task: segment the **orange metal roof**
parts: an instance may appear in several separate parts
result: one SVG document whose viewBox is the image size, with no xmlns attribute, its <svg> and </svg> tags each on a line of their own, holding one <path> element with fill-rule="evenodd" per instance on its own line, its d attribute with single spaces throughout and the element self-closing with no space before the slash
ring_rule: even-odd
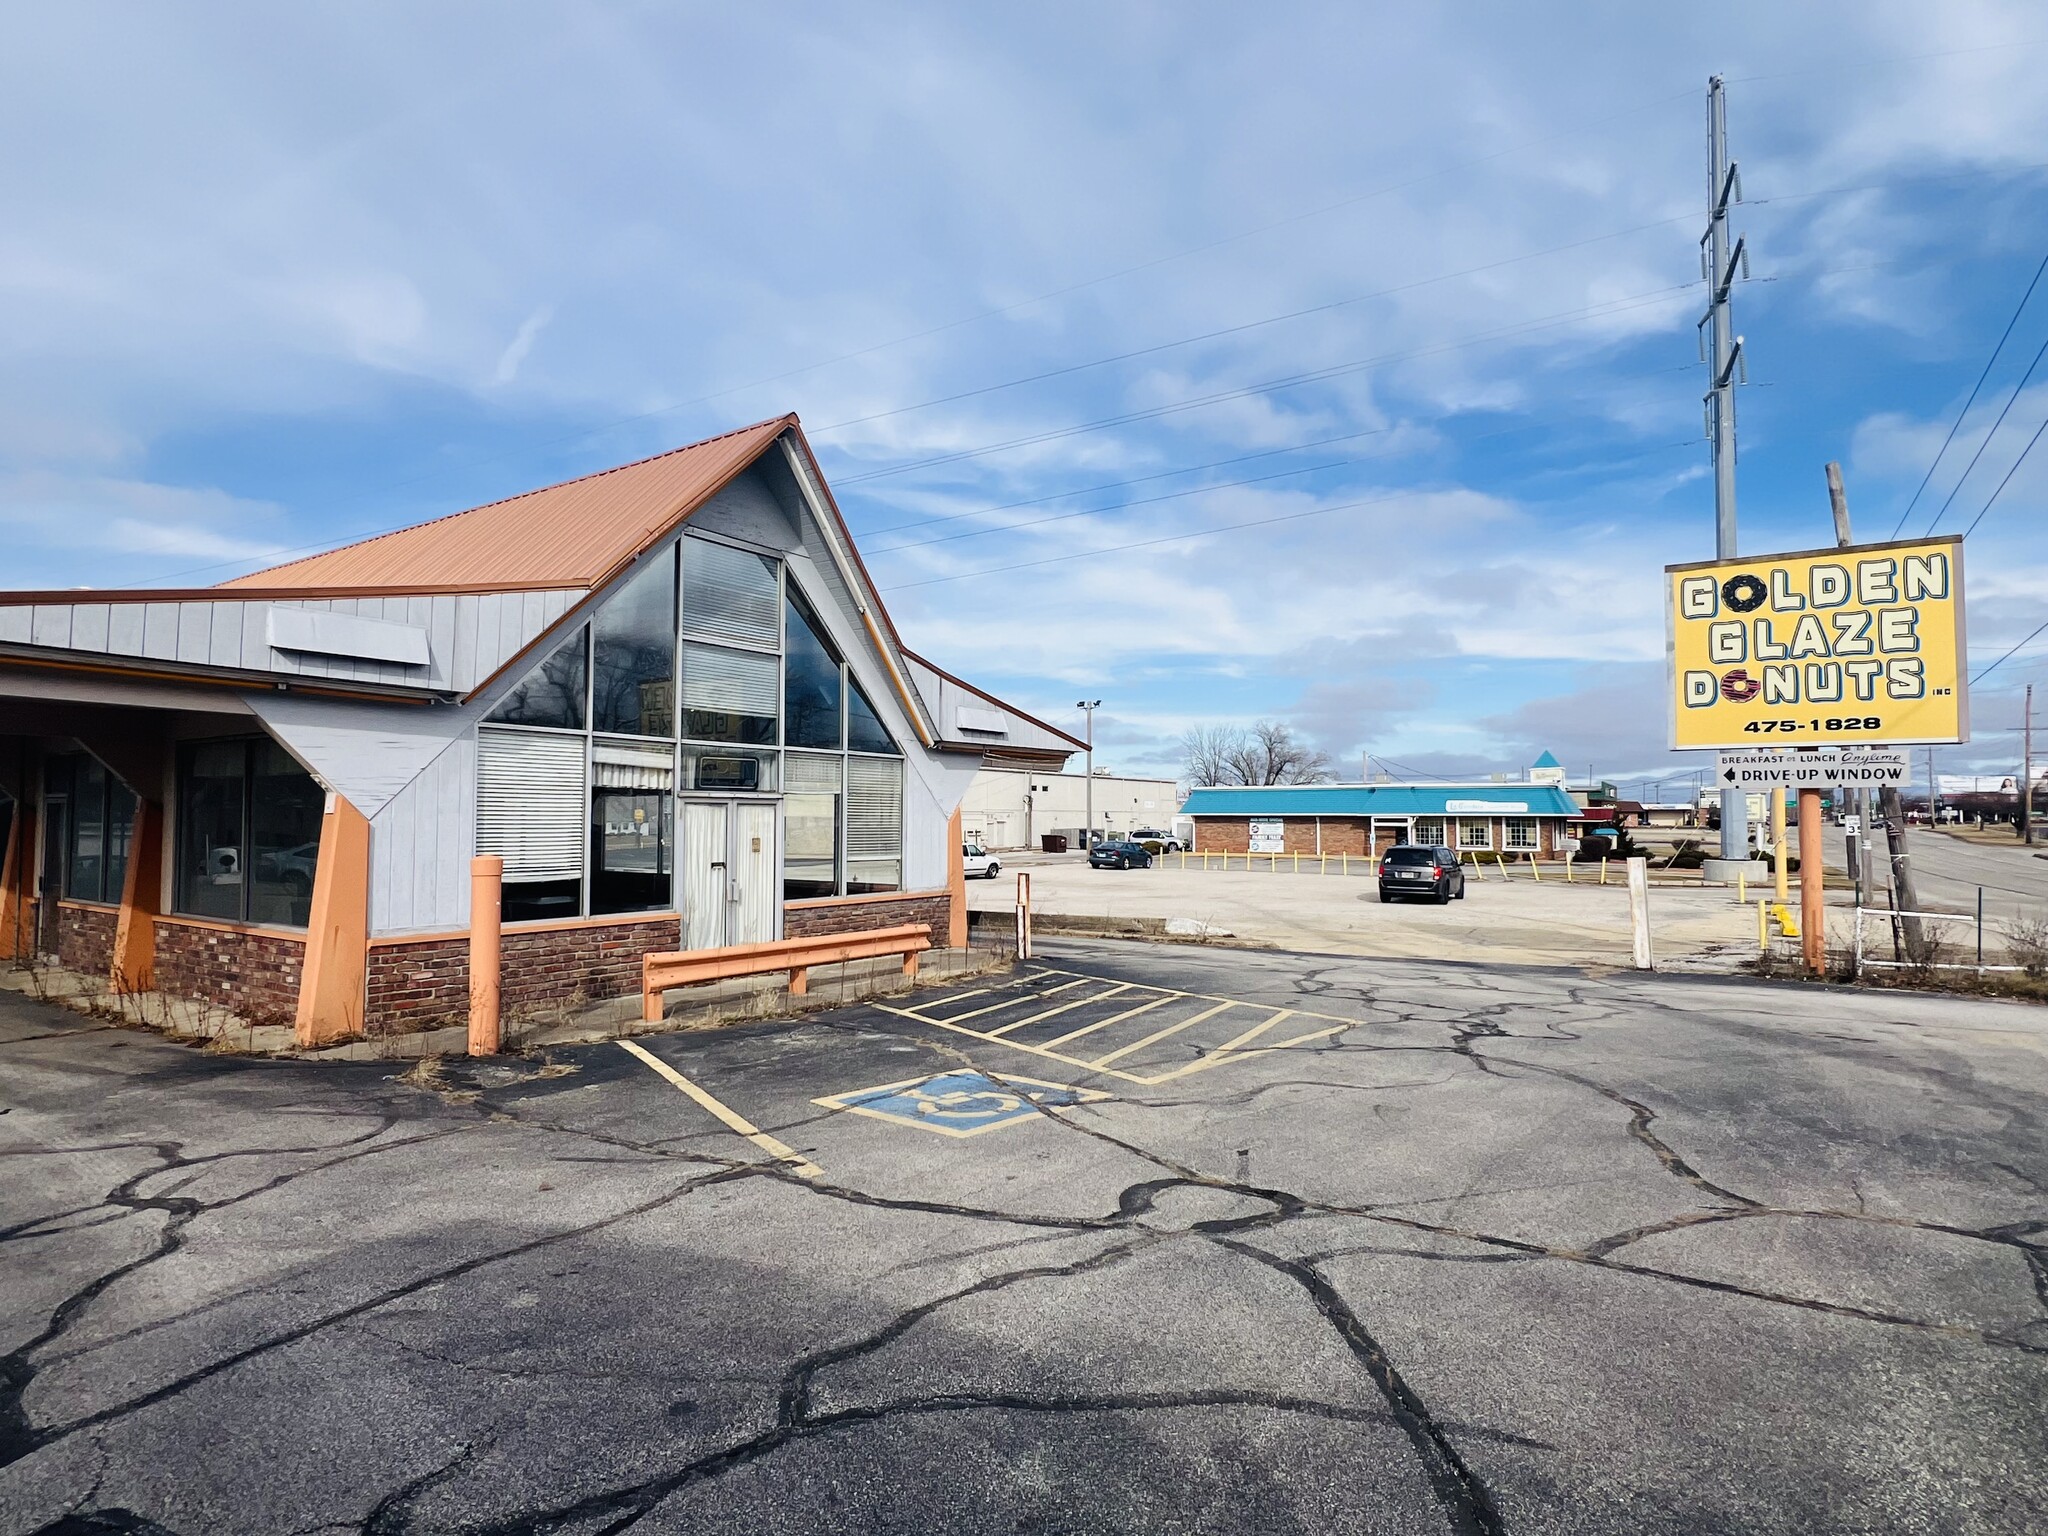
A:
<svg viewBox="0 0 2048 1536">
<path fill-rule="evenodd" d="M 797 423 L 790 414 L 730 432 L 661 455 L 451 515 L 223 582 L 220 588 L 325 588 L 416 592 L 426 589 L 498 590 L 544 587 L 595 587 L 706 501 Z"/>
</svg>

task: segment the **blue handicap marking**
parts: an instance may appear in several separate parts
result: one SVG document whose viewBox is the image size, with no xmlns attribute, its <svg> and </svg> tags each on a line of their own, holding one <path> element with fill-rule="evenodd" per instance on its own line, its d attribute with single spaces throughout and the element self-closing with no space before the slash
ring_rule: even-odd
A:
<svg viewBox="0 0 2048 1536">
<path fill-rule="evenodd" d="M 962 1069 L 924 1078 L 874 1087 L 814 1100 L 819 1105 L 904 1124 L 954 1137 L 971 1136 L 1038 1117 L 1040 1107 L 1060 1108 L 1110 1097 L 1107 1093 L 1007 1075 L 999 1082 L 978 1071 Z"/>
</svg>

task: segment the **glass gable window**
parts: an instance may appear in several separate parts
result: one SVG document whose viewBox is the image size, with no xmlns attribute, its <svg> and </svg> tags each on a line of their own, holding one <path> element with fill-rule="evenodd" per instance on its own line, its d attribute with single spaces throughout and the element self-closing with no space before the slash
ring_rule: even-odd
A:
<svg viewBox="0 0 2048 1536">
<path fill-rule="evenodd" d="M 847 682 L 847 746 L 850 751 L 898 755 L 899 750 L 893 738 L 881 721 L 861 688 L 849 675 Z"/>
<path fill-rule="evenodd" d="M 753 745 L 775 745 L 779 699 L 779 670 L 775 656 L 691 642 L 683 645 L 684 733 L 692 739 Z"/>
<path fill-rule="evenodd" d="M 683 632 L 692 636 L 749 648 L 775 650 L 780 644 L 780 601 L 778 564 L 770 558 L 697 538 L 683 539 Z"/>
<path fill-rule="evenodd" d="M 597 731 L 649 737 L 671 737 L 675 731 L 674 673 L 676 653 L 675 552 L 671 550 L 651 560 L 612 597 L 596 615 L 594 633 L 593 725 Z"/>
<path fill-rule="evenodd" d="M 784 667 L 785 739 L 788 746 L 837 750 L 842 745 L 841 670 L 840 658 L 823 636 L 814 615 L 792 582 L 786 613 L 786 649 Z"/>
<path fill-rule="evenodd" d="M 296 927 L 308 923 L 326 791 L 276 743 L 264 738 L 190 744 L 179 753 L 174 910 L 185 915 Z"/>
<path fill-rule="evenodd" d="M 46 793 L 68 803 L 65 831 L 63 895 L 68 899 L 117 905 L 122 899 L 131 837 L 138 803 L 136 796 L 98 761 L 81 753 L 50 757 L 45 766 Z"/>
<path fill-rule="evenodd" d="M 513 689 L 488 718 L 496 723 L 578 730 L 585 728 L 588 681 L 588 626 L 582 626 Z"/>
</svg>

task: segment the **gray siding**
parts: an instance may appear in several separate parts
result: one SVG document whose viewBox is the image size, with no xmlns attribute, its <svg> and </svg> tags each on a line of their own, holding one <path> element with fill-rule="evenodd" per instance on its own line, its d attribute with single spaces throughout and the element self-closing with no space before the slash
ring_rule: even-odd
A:
<svg viewBox="0 0 2048 1536">
<path fill-rule="evenodd" d="M 523 593 L 285 599 L 221 598 L 162 602 L 94 602 L 0 605 L 0 642 L 84 655 L 120 656 L 294 677 L 467 693 L 481 684 L 586 596 L 576 589 Z M 383 661 L 272 649 L 268 641 L 267 612 L 272 606 L 327 611 L 416 627 L 426 634 L 431 662 L 422 668 Z M 745 504 L 767 501 L 770 515 L 779 515 L 763 491 Z"/>
<path fill-rule="evenodd" d="M 476 774 L 476 737 L 469 730 L 453 742 L 380 810 L 371 823 L 370 923 L 373 935 L 465 929 L 469 922 L 469 865 L 474 845 Z"/>
</svg>

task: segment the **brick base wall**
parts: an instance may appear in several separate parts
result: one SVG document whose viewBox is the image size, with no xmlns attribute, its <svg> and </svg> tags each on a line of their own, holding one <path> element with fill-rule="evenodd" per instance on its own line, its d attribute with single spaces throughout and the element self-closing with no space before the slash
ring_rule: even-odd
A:
<svg viewBox="0 0 2048 1536">
<path fill-rule="evenodd" d="M 670 914 L 645 920 L 532 930 L 509 927 L 502 932 L 502 1009 L 507 1012 L 639 993 L 643 955 L 679 949 L 678 918 Z M 466 935 L 376 944 L 368 954 L 366 1032 L 373 1035 L 403 1034 L 462 1023 L 468 1016 L 468 941 Z M 784 909 L 785 936 L 805 937 L 922 923 L 932 928 L 935 944 L 943 945 L 949 933 L 950 901 L 944 892 L 790 904 Z"/>
<path fill-rule="evenodd" d="M 501 942 L 501 1008 L 504 1012 L 635 994 L 640 990 L 642 956 L 679 948 L 678 919 L 670 913 L 645 920 L 537 930 L 505 928 Z M 468 939 L 464 936 L 373 946 L 368 959 L 366 1029 L 371 1034 L 407 1033 L 464 1022 L 469 1011 Z"/>
<path fill-rule="evenodd" d="M 155 976 L 158 990 L 177 996 L 204 999 L 255 1023 L 291 1022 L 296 1014 L 305 947 L 304 940 L 283 935 L 204 928 L 160 920 L 155 925 Z"/>
<path fill-rule="evenodd" d="M 105 975 L 110 970 L 118 916 L 116 909 L 60 905 L 58 909 L 58 957 L 64 967 L 78 972 Z"/>
<path fill-rule="evenodd" d="M 784 907 L 784 935 L 793 938 L 846 933 L 923 923 L 930 928 L 934 947 L 945 947 L 950 935 L 950 896 L 944 892 L 880 895 L 855 899 L 832 899 L 813 904 L 791 903 Z"/>
<path fill-rule="evenodd" d="M 1325 816 L 1321 820 L 1321 851 L 1327 855 L 1360 857 L 1384 852 L 1399 837 L 1399 826 L 1383 826 L 1378 830 L 1375 844 L 1370 818 Z M 1249 850 L 1251 817 L 1199 817 L 1195 823 L 1193 852 L 1244 854 Z M 1308 856 L 1317 853 L 1317 825 L 1313 817 L 1288 817 L 1284 819 L 1284 853 Z M 1554 817 L 1537 819 L 1541 857 L 1556 857 L 1563 822 Z M 1501 818 L 1491 818 L 1489 850 L 1528 857 L 1528 850 L 1505 850 L 1505 831 Z M 1446 842 L 1455 843 L 1457 817 L 1445 817 Z"/>
</svg>

